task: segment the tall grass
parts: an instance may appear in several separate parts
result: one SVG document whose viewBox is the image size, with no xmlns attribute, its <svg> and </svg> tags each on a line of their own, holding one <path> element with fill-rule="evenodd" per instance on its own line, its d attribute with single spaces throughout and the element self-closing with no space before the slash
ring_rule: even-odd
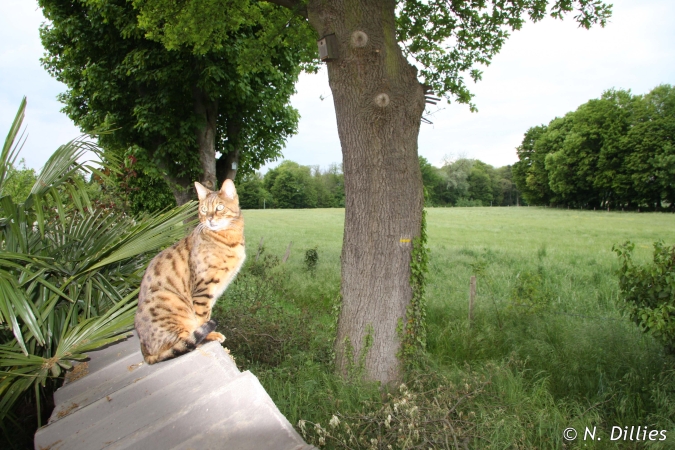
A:
<svg viewBox="0 0 675 450">
<path fill-rule="evenodd" d="M 649 448 L 667 448 L 675 439 L 675 363 L 651 337 L 643 334 L 622 314 L 618 304 L 617 260 L 611 246 L 629 239 L 636 243 L 636 260 L 648 260 L 654 240 L 675 241 L 675 215 L 580 211 L 522 207 L 518 208 L 460 208 L 428 210 L 428 231 L 431 254 L 428 291 L 428 373 L 461 386 L 478 376 L 488 381 L 485 388 L 470 396 L 461 410 L 472 414 L 476 436 L 468 448 L 584 448 L 639 448 L 643 444 L 609 440 L 612 426 L 641 426 L 670 430 L 670 438 Z M 275 300 L 301 328 L 312 327 L 313 338 L 298 347 L 287 348 L 285 360 L 273 366 L 251 362 L 251 366 L 289 420 L 305 419 L 326 424 L 333 411 L 355 412 L 378 400 L 379 392 L 374 386 L 339 381 L 332 375 L 328 357 L 334 322 L 333 306 L 339 293 L 339 264 L 344 214 L 343 210 L 245 211 L 249 260 L 254 259 L 260 237 L 264 237 L 265 252 L 281 256 L 293 240 L 290 260 L 280 266 L 284 278 L 282 294 Z M 562 430 L 572 425 L 582 432 L 585 427 L 597 427 L 600 441 L 563 441 Z M 478 292 L 473 324 L 468 324 L 469 278 L 477 276 Z M 315 274 L 303 268 L 305 250 L 318 247 L 318 262 Z"/>
</svg>

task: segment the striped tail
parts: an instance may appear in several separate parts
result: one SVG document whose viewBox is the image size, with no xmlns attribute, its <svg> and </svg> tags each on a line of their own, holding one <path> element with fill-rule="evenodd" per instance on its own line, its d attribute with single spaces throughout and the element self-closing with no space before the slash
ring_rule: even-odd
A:
<svg viewBox="0 0 675 450">
<path fill-rule="evenodd" d="M 147 364 L 152 364 L 174 358 L 194 350 L 205 338 L 209 334 L 216 328 L 217 324 L 215 320 L 211 319 L 195 330 L 187 339 L 181 340 L 168 349 L 161 352 L 157 355 L 144 355 L 144 358 Z"/>
</svg>

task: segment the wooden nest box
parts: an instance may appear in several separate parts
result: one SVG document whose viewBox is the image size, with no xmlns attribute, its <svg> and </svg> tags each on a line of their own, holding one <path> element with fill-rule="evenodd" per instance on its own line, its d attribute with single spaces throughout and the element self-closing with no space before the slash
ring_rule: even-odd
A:
<svg viewBox="0 0 675 450">
<path fill-rule="evenodd" d="M 330 34 L 325 36 L 317 42 L 318 46 L 320 59 L 325 62 L 333 61 L 338 59 L 338 46 L 337 39 L 335 34 Z"/>
</svg>

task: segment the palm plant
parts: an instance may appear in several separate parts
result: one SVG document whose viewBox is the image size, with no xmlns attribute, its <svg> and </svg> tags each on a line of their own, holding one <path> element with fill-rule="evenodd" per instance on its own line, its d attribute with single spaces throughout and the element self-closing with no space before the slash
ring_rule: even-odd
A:
<svg viewBox="0 0 675 450">
<path fill-rule="evenodd" d="M 3 193 L 9 171 L 25 141 L 24 135 L 20 134 L 26 103 L 24 98 L 0 153 L 0 426 L 6 433 L 7 424 L 16 420 L 11 409 L 22 396 L 33 396 L 38 409 L 38 426 L 40 426 L 40 404 L 48 386 L 58 382 L 63 371 L 71 368 L 73 362 L 85 359 L 87 352 L 120 339 L 132 328 L 139 282 L 148 260 L 157 250 L 174 242 L 185 235 L 187 222 L 195 213 L 195 202 L 157 214 L 134 218 L 108 210 L 94 210 L 86 194 L 83 174 L 103 174 L 90 164 L 78 162 L 89 152 L 99 154 L 99 149 L 87 139 L 80 138 L 58 148 L 45 164 L 26 199 L 14 199 Z"/>
</svg>

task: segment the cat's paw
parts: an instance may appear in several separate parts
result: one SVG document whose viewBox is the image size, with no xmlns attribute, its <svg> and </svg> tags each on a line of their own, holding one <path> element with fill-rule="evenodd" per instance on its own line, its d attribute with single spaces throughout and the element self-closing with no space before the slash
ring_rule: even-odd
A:
<svg viewBox="0 0 675 450">
<path fill-rule="evenodd" d="M 226 339 L 224 335 L 218 332 L 210 332 L 204 339 L 204 341 L 218 341 L 219 343 L 223 343 Z"/>
</svg>

